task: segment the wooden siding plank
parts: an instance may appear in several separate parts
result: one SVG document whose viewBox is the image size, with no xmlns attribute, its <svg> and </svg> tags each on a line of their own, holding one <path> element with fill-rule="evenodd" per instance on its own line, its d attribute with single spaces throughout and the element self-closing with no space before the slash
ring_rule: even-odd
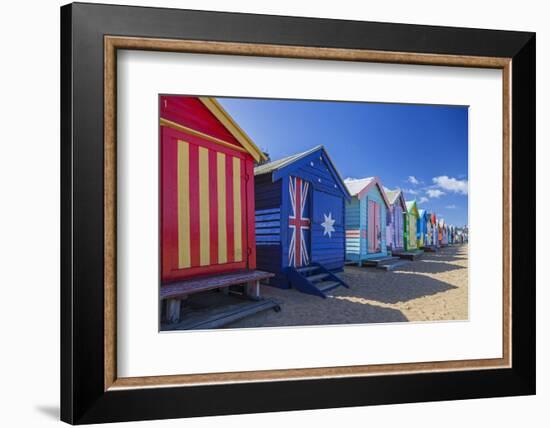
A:
<svg viewBox="0 0 550 428">
<path fill-rule="evenodd" d="M 279 220 L 277 221 L 269 221 L 257 222 L 256 226 L 256 230 L 264 228 L 270 228 L 275 227 L 280 228 L 280 222 Z"/>
<path fill-rule="evenodd" d="M 200 265 L 200 233 L 199 188 L 199 173 L 198 150 L 198 146 L 190 143 L 189 150 L 189 203 L 191 208 L 190 211 L 190 235 L 191 257 L 191 266 L 196 267 Z"/>
<path fill-rule="evenodd" d="M 241 188 L 242 183 L 241 170 L 241 162 L 239 158 L 233 157 L 233 191 L 234 201 L 233 205 L 234 211 L 234 238 L 235 242 L 234 249 L 234 261 L 241 261 L 243 256 L 242 239 L 242 211 Z"/>
<path fill-rule="evenodd" d="M 258 215 L 255 217 L 256 221 L 261 221 L 261 222 L 265 221 L 269 221 L 274 220 L 280 221 L 280 215 L 279 213 L 277 214 Z"/>
<path fill-rule="evenodd" d="M 218 152 L 216 157 L 217 165 L 217 188 L 221 190 L 217 192 L 218 206 L 218 262 L 222 264 L 227 262 L 227 240 L 226 199 L 226 183 L 225 154 Z"/>
<path fill-rule="evenodd" d="M 280 214 L 280 208 L 270 208 L 272 209 L 257 210 L 255 211 L 255 215 L 258 216 L 270 214 Z"/>
<path fill-rule="evenodd" d="M 167 277 L 174 268 L 178 266 L 178 207 L 177 196 L 178 190 L 177 183 L 177 165 L 174 159 L 177 159 L 177 142 L 169 134 L 165 128 L 162 131 L 161 151 L 162 191 L 161 195 L 162 201 L 162 216 L 161 220 L 162 242 L 161 254 L 162 262 L 162 278 Z"/>
<path fill-rule="evenodd" d="M 208 149 L 199 146 L 199 199 L 200 213 L 199 217 L 200 229 L 200 266 L 206 266 L 210 264 L 210 215 L 209 192 L 209 174 Z"/>
<path fill-rule="evenodd" d="M 248 255 L 247 260 L 249 269 L 256 269 L 256 251 L 255 228 L 255 203 L 254 180 L 254 163 L 249 159 L 245 164 L 246 184 L 245 182 L 246 190 L 246 238 L 247 236 L 246 250 Z"/>
<path fill-rule="evenodd" d="M 189 200 L 189 143 L 179 140 L 177 143 L 177 186 L 178 232 L 178 267 L 181 269 L 191 267 L 190 240 L 190 223 Z"/>
<path fill-rule="evenodd" d="M 226 166 L 225 164 L 226 172 L 226 201 L 227 211 L 226 215 L 227 245 L 227 262 L 234 262 L 234 246 L 235 248 L 234 239 L 234 200 L 233 189 L 234 185 L 233 174 L 233 156 L 225 156 Z"/>
<path fill-rule="evenodd" d="M 218 188 L 217 165 L 217 154 L 214 150 L 209 150 L 208 157 L 209 183 L 209 191 L 210 189 L 209 197 L 210 219 L 210 260 L 211 264 L 218 264 L 219 243 L 218 224 Z"/>
<path fill-rule="evenodd" d="M 256 232 L 259 235 L 279 235 L 280 233 L 280 228 L 262 228 L 258 229 L 257 227 Z"/>
</svg>

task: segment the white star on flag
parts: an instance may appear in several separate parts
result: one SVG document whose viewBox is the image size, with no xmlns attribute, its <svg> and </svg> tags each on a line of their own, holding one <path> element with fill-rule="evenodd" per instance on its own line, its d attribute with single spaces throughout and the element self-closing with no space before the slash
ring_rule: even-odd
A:
<svg viewBox="0 0 550 428">
<path fill-rule="evenodd" d="M 335 230 L 333 226 L 336 220 L 332 218 L 332 214 L 330 211 L 328 215 L 324 214 L 324 222 L 320 224 L 322 225 L 324 229 L 323 236 L 327 235 L 327 233 L 330 239 L 331 237 L 331 233 L 336 231 Z"/>
</svg>

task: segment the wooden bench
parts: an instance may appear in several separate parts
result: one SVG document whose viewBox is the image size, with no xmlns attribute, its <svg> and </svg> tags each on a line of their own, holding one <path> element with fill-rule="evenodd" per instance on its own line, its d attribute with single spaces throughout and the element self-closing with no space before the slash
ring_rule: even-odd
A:
<svg viewBox="0 0 550 428">
<path fill-rule="evenodd" d="M 248 298 L 254 300 L 261 300 L 260 281 L 266 279 L 273 277 L 273 273 L 256 270 L 243 270 L 234 272 L 212 276 L 202 277 L 162 285 L 160 289 L 160 300 L 167 300 L 167 305 L 166 312 L 168 321 L 173 323 L 179 321 L 181 306 L 181 300 L 186 299 L 189 295 L 194 293 L 216 289 L 227 289 L 233 285 L 244 285 L 244 295 Z"/>
</svg>

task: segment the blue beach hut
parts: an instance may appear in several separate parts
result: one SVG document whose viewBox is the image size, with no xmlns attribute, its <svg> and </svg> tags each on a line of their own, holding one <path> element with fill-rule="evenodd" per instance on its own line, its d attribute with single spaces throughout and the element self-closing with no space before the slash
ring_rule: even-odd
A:
<svg viewBox="0 0 550 428">
<path fill-rule="evenodd" d="M 378 177 L 370 177 L 362 179 L 349 179 L 344 182 L 353 198 L 346 206 L 346 261 L 355 262 L 360 265 L 365 261 L 387 257 L 386 230 L 386 215 L 391 206 L 388 200 L 382 185 Z"/>
<path fill-rule="evenodd" d="M 418 209 L 419 216 L 417 222 L 417 248 L 423 248 L 428 242 L 428 236 L 427 238 L 428 231 L 428 227 L 427 229 L 429 219 L 428 218 L 429 215 L 425 209 Z"/>
<path fill-rule="evenodd" d="M 343 270 L 345 258 L 345 204 L 351 197 L 338 172 L 323 146 L 317 146 L 308 151 L 257 166 L 254 171 L 255 189 L 255 207 L 257 268 L 274 273 L 275 277 L 270 279 L 269 284 L 282 288 L 295 288 L 303 292 L 324 297 L 327 291 L 340 285 L 346 285 L 333 273 Z"/>
</svg>

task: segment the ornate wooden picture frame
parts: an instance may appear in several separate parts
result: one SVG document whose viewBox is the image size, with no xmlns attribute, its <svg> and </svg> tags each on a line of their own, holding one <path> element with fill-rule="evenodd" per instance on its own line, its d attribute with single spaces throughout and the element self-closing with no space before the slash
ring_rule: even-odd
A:
<svg viewBox="0 0 550 428">
<path fill-rule="evenodd" d="M 512 207 L 522 206 L 522 215 L 535 222 L 535 35 L 530 33 L 361 22 L 86 4 L 71 4 L 61 8 L 61 188 L 62 192 L 61 279 L 61 384 L 62 420 L 74 424 L 381 404 L 529 394 L 535 393 L 535 260 L 520 255 L 535 246 L 535 230 L 518 227 L 526 221 Z M 502 70 L 503 92 L 503 289 L 502 358 L 415 363 L 335 367 L 126 378 L 116 376 L 116 254 L 117 122 L 116 101 L 117 49 L 271 57 L 490 68 Z"/>
</svg>

